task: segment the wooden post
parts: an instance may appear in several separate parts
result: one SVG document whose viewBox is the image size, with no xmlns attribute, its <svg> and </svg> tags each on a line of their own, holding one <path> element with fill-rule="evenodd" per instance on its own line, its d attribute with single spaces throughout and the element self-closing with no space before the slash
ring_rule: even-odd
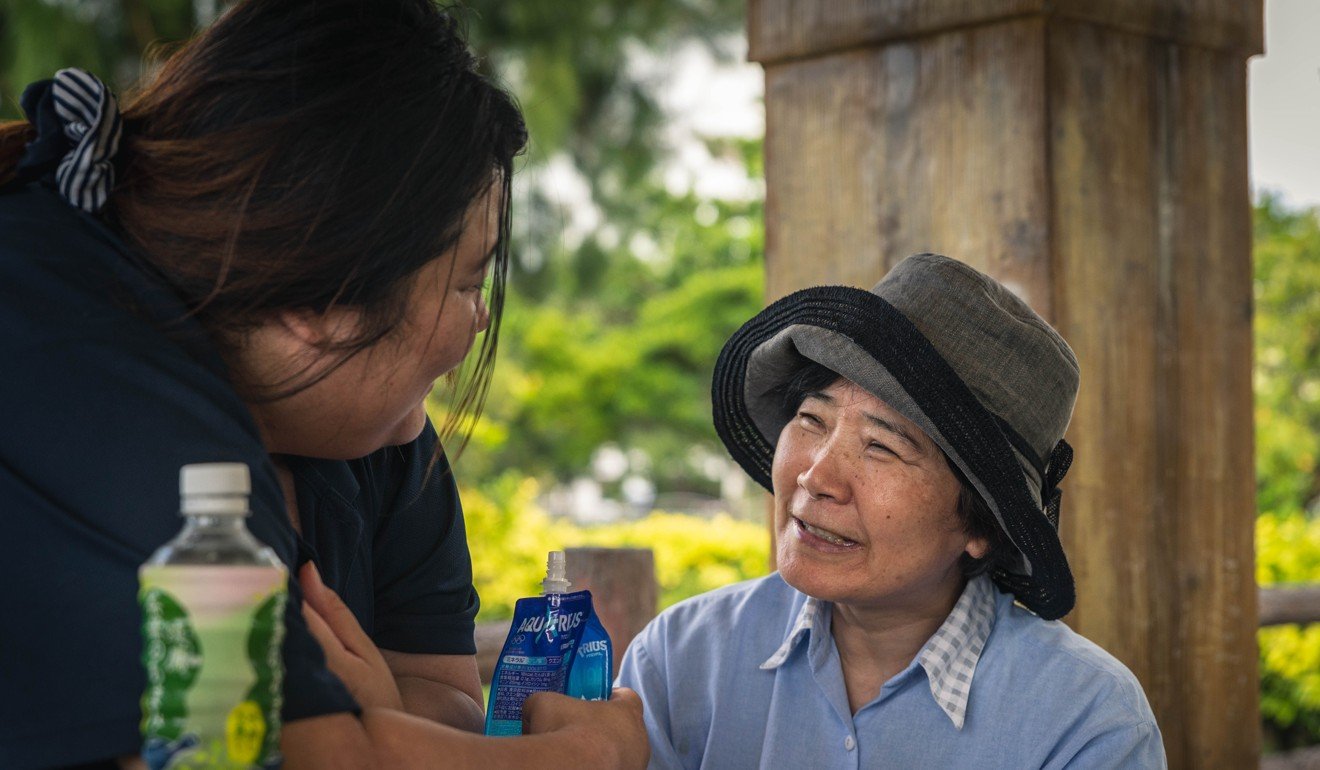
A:
<svg viewBox="0 0 1320 770">
<path fill-rule="evenodd" d="M 591 590 L 595 611 L 611 638 L 614 656 L 614 672 L 618 671 L 622 656 L 633 639 L 656 614 L 658 593 L 653 554 L 650 548 L 584 548 L 566 548 L 567 574 L 574 590 Z"/>
<path fill-rule="evenodd" d="M 1247 164 L 1245 59 L 1263 48 L 1262 0 L 749 0 L 750 57 L 765 65 L 768 299 L 814 283 L 844 283 L 870 288 L 896 261 L 913 252 L 937 250 L 998 276 L 1054 324 L 1074 347 L 1082 368 L 1082 391 L 1068 436 L 1078 460 L 1064 483 L 1063 537 L 1078 583 L 1079 600 L 1069 623 L 1123 660 L 1140 678 L 1157 714 L 1172 767 L 1253 767 L 1259 760 L 1251 367 L 1251 227 Z"/>
</svg>

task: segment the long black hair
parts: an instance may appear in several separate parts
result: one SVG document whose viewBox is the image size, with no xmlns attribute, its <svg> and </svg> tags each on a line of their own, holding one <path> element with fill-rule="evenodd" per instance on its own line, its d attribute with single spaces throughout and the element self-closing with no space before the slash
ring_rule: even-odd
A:
<svg viewBox="0 0 1320 770">
<path fill-rule="evenodd" d="M 488 300 L 492 319 L 474 361 L 466 367 L 444 433 L 472 425 L 483 404 L 497 345 L 507 271 L 513 161 L 527 141 L 524 120 L 510 95 L 480 75 L 455 18 L 427 0 L 244 0 L 177 52 L 127 101 L 119 180 L 106 207 L 107 218 L 174 289 L 227 355 L 235 350 L 231 343 L 278 310 L 353 307 L 364 320 L 360 334 L 336 346 L 336 366 L 389 336 L 406 315 L 410 276 L 456 244 L 467 209 L 494 185 L 500 212 Z M 305 388 L 334 369 L 323 367 L 245 398 L 281 398 Z M 7 131 L 31 132 L 22 122 Z"/>
</svg>

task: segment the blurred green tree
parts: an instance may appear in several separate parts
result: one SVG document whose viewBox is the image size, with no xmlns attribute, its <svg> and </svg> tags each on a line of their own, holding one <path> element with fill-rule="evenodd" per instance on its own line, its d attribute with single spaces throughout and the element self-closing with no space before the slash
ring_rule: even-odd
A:
<svg viewBox="0 0 1320 770">
<path fill-rule="evenodd" d="M 1256 363 L 1254 388 L 1256 395 L 1256 453 L 1259 512 L 1284 515 L 1313 508 L 1320 493 L 1320 330 L 1320 220 L 1315 211 L 1286 209 L 1277 198 L 1265 195 L 1255 210 L 1254 282 Z"/>
<path fill-rule="evenodd" d="M 1320 305 L 1320 215 L 1314 210 L 1289 210 L 1276 196 L 1264 195 L 1254 211 L 1254 277 L 1256 366 L 1254 371 L 1258 521 L 1257 526 L 1257 578 L 1261 584 L 1320 582 L 1320 518 L 1316 512 L 1320 489 Z M 1274 627 L 1260 630 L 1261 708 L 1267 749 L 1285 749 L 1320 743 L 1320 624 Z"/>
</svg>

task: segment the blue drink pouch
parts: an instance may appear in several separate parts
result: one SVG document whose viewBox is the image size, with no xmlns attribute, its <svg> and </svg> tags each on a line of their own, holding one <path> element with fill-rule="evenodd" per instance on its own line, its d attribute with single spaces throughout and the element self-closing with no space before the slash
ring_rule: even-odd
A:
<svg viewBox="0 0 1320 770">
<path fill-rule="evenodd" d="M 522 705 L 529 694 L 540 691 L 552 691 L 592 700 L 608 699 L 612 681 L 612 651 L 608 636 L 593 612 L 589 591 L 566 593 L 569 583 L 564 577 L 564 553 L 551 551 L 543 596 L 518 599 L 509 633 L 492 677 L 485 731 L 487 735 L 520 735 L 522 731 Z"/>
<path fill-rule="evenodd" d="M 608 700 L 612 691 L 613 677 L 612 644 L 608 634 L 593 611 L 589 616 L 570 668 L 566 695 L 587 700 Z"/>
</svg>

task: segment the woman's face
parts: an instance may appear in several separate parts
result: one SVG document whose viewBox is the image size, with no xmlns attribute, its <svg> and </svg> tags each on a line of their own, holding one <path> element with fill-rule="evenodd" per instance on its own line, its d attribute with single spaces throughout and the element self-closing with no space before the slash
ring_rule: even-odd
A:
<svg viewBox="0 0 1320 770">
<path fill-rule="evenodd" d="M 450 251 L 427 264 L 410 279 L 407 313 L 398 327 L 384 339 L 351 357 L 318 383 L 286 399 L 252 405 L 271 452 L 335 459 L 355 459 L 383 447 L 407 443 L 418 436 L 426 423 L 425 400 L 436 380 L 457 367 L 472 348 L 477 334 L 485 331 L 490 321 L 485 299 L 485 281 L 497 239 L 500 213 L 498 184 L 476 202 L 467 213 L 460 239 Z M 319 340 L 349 337 L 358 329 L 359 317 L 355 311 L 344 307 L 309 320 L 285 320 L 253 335 L 262 351 L 256 356 L 273 375 L 264 379 L 278 383 L 281 371 L 287 376 L 288 366 L 276 361 L 283 347 L 286 359 L 312 360 L 309 372 L 331 364 L 343 354 L 313 344 Z"/>
<path fill-rule="evenodd" d="M 878 398 L 843 378 L 821 391 L 809 394 L 779 436 L 772 470 L 778 569 L 786 583 L 811 596 L 861 608 L 928 609 L 946 601 L 961 587 L 960 554 L 983 555 L 986 543 L 965 534 L 956 512 L 960 486 L 936 444 L 914 424 Z"/>
</svg>

